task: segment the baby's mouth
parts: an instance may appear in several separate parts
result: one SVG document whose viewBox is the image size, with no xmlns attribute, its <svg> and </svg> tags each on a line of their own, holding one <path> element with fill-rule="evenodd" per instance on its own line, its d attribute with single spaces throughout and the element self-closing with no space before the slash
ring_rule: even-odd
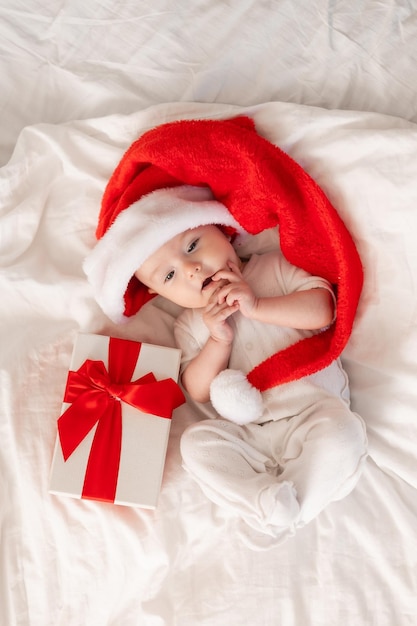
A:
<svg viewBox="0 0 417 626">
<path fill-rule="evenodd" d="M 202 284 L 202 290 L 204 290 L 212 281 L 212 277 L 210 276 L 205 279 Z"/>
</svg>

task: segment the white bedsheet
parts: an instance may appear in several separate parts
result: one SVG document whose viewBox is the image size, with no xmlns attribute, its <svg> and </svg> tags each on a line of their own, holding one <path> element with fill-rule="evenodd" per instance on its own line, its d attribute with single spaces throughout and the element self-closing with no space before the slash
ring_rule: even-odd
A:
<svg viewBox="0 0 417 626">
<path fill-rule="evenodd" d="M 414 626 L 417 622 L 417 474 L 416 469 L 417 413 L 417 255 L 415 243 L 417 227 L 417 8 L 410 2 L 224 2 L 129 2 L 0 2 L 1 137 L 0 204 L 0 626 L 223 626 L 328 626 Z M 286 544 L 265 552 L 253 552 L 237 541 L 235 519 L 208 502 L 180 466 L 179 439 L 185 426 L 199 416 L 195 406 L 181 407 L 173 423 L 159 508 L 154 512 L 48 495 L 48 478 L 67 369 L 76 331 L 98 332 L 173 345 L 172 322 L 175 310 L 155 300 L 125 327 L 114 327 L 96 307 L 82 270 L 82 260 L 92 246 L 101 193 L 119 157 L 137 135 L 158 123 L 181 118 L 228 117 L 240 112 L 253 116 L 259 131 L 287 151 L 322 185 L 352 233 L 365 266 L 365 284 L 352 337 L 343 358 L 350 377 L 353 407 L 367 422 L 370 455 L 363 478 L 351 496 L 332 505 Z M 270 241 L 261 237 L 255 244 L 261 248 Z"/>
<path fill-rule="evenodd" d="M 0 111 L 2 118 L 2 162 L 10 155 L 18 133 L 24 126 L 40 122 L 56 123 L 120 113 L 129 113 L 163 102 L 216 102 L 248 106 L 270 101 L 285 101 L 329 108 L 378 112 L 417 121 L 417 55 L 415 41 L 417 28 L 415 0 L 240 0 L 179 0 L 173 3 L 168 0 L 90 0 L 0 0 L 0 58 L 1 70 Z"/>
</svg>

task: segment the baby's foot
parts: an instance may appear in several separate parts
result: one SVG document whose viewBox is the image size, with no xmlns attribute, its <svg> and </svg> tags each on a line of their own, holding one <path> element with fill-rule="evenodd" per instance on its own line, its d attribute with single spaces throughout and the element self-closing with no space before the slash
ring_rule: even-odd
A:
<svg viewBox="0 0 417 626">
<path fill-rule="evenodd" d="M 296 491 L 292 483 L 285 481 L 283 482 L 274 484 L 261 492 L 260 497 L 260 506 L 265 516 L 265 525 L 280 529 L 285 529 L 293 526 L 299 516 L 300 508 L 296 495 Z"/>
<path fill-rule="evenodd" d="M 296 495 L 296 491 L 292 483 L 285 481 L 281 483 L 274 483 L 262 491 L 259 498 L 260 513 L 258 517 L 253 516 L 240 519 L 238 523 L 238 535 L 244 544 L 255 551 L 270 549 L 279 545 L 295 534 L 300 508 Z"/>
</svg>

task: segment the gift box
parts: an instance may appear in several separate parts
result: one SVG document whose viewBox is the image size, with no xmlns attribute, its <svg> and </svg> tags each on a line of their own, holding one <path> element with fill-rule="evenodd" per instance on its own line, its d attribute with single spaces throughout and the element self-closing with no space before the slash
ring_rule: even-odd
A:
<svg viewBox="0 0 417 626">
<path fill-rule="evenodd" d="M 177 383 L 181 352 L 177 349 L 90 334 L 79 334 L 76 339 L 66 385 L 61 415 L 58 420 L 58 431 L 50 477 L 50 492 L 80 498 L 98 500 L 124 505 L 154 509 L 157 505 L 162 478 L 173 410 L 186 401 Z"/>
</svg>

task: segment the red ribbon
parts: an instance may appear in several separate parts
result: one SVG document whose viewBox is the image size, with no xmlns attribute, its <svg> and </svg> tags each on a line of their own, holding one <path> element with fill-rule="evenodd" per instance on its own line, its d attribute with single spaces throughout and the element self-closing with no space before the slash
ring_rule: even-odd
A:
<svg viewBox="0 0 417 626">
<path fill-rule="evenodd" d="M 86 360 L 78 371 L 69 371 L 64 401 L 72 404 L 58 420 L 58 429 L 64 460 L 68 459 L 97 422 L 97 427 L 93 440 L 88 460 L 82 493 L 83 498 L 114 502 L 116 492 L 121 452 L 122 430 L 122 417 L 121 400 L 142 411 L 164 418 L 170 419 L 174 409 L 184 403 L 185 398 L 177 383 L 172 379 L 157 381 L 152 372 L 134 381 L 130 381 L 142 346 L 139 342 L 110 338 L 108 353 L 108 372 L 102 361 Z"/>
</svg>

